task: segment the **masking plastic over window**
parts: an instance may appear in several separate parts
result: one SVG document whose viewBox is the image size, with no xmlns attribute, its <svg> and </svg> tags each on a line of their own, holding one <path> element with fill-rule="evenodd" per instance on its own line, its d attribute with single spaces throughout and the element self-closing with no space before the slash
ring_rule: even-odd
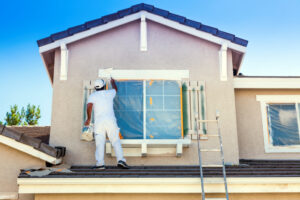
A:
<svg viewBox="0 0 300 200">
<path fill-rule="evenodd" d="M 181 83 L 177 81 L 152 81 L 118 81 L 116 82 L 118 89 L 117 95 L 114 100 L 114 108 L 117 121 L 121 134 L 124 139 L 178 139 L 182 138 L 181 102 Z M 146 118 L 144 121 L 144 111 Z M 143 133 L 145 129 L 147 133 Z"/>
<path fill-rule="evenodd" d="M 267 104 L 268 119 L 268 123 L 270 142 L 273 146 L 300 145 L 299 134 L 297 115 L 299 115 L 300 114 L 296 112 L 296 105 L 294 104 L 269 104 L 268 106 Z"/>
</svg>

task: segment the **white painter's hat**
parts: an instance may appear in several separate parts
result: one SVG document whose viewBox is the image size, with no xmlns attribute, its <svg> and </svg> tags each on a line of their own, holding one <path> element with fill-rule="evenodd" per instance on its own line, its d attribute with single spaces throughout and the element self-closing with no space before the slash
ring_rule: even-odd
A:
<svg viewBox="0 0 300 200">
<path fill-rule="evenodd" d="M 105 86 L 105 81 L 102 79 L 97 79 L 99 80 L 95 80 L 94 85 L 95 89 L 100 89 Z"/>
</svg>

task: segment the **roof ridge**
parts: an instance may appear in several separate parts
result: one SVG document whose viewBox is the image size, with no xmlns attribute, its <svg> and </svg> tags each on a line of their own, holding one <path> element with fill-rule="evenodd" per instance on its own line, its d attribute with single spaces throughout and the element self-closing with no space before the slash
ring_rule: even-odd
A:
<svg viewBox="0 0 300 200">
<path fill-rule="evenodd" d="M 128 8 L 120 10 L 114 13 L 106 15 L 94 20 L 88 21 L 84 23 L 53 34 L 37 41 L 39 47 L 52 43 L 56 41 L 73 35 L 90 29 L 110 22 L 141 11 L 146 11 L 153 14 L 157 15 L 179 23 L 213 35 L 230 41 L 236 44 L 246 47 L 248 43 L 248 41 L 244 39 L 237 37 L 233 34 L 227 33 L 229 32 L 222 31 L 214 27 L 209 26 L 201 23 L 170 12 L 166 10 L 161 9 L 145 3 L 141 3 L 132 6 Z"/>
</svg>

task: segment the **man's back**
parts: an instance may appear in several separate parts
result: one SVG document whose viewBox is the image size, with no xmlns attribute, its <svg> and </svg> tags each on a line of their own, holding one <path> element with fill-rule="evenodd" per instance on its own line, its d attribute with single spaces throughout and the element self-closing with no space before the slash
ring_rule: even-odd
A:
<svg viewBox="0 0 300 200">
<path fill-rule="evenodd" d="M 114 89 L 112 90 L 106 90 L 96 91 L 90 95 L 88 99 L 88 103 L 93 103 L 94 111 L 94 113 L 95 125 L 100 123 L 105 120 L 116 120 L 115 117 L 113 107 L 113 100 L 116 95 L 116 91 Z"/>
</svg>

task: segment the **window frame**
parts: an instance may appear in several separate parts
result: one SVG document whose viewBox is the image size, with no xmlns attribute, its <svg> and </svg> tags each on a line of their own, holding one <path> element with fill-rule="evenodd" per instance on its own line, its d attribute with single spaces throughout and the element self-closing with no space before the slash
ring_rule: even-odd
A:
<svg viewBox="0 0 300 200">
<path fill-rule="evenodd" d="M 299 137 L 300 135 L 300 116 L 299 109 L 298 105 L 300 104 L 300 95 L 256 95 L 256 100 L 260 102 L 261 110 L 261 116 L 263 129 L 264 143 L 264 148 L 266 153 L 295 153 L 300 152 L 300 145 L 277 146 L 273 146 L 273 145 L 269 143 L 269 136 L 270 138 L 268 126 L 267 105 L 270 104 L 277 104 L 294 103 L 296 108 L 298 127 Z"/>
</svg>

